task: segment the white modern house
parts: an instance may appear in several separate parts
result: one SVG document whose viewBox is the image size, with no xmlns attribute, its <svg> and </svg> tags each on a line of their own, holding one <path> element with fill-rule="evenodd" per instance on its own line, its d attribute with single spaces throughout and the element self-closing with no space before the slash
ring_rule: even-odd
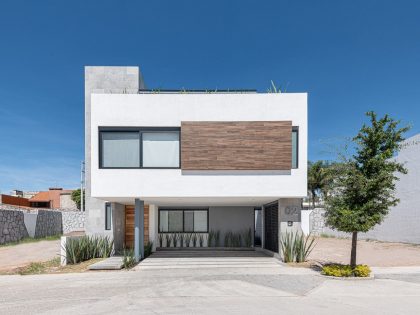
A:
<svg viewBox="0 0 420 315">
<path fill-rule="evenodd" d="M 138 259 L 142 258 L 145 242 L 152 241 L 154 250 L 164 247 L 233 247 L 260 247 L 278 254 L 280 233 L 285 230 L 300 228 L 301 199 L 307 195 L 307 93 L 259 93 L 250 90 L 228 91 L 146 90 L 138 67 L 85 67 L 85 107 L 86 189 L 87 233 L 113 236 L 116 250 L 133 245 Z"/>
</svg>

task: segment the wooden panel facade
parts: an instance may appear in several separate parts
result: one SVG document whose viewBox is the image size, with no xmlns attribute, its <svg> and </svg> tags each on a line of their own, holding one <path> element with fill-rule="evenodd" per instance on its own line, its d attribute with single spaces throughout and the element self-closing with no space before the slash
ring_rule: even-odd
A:
<svg viewBox="0 0 420 315">
<path fill-rule="evenodd" d="M 125 247 L 128 248 L 133 248 L 134 246 L 134 205 L 132 206 L 127 205 L 126 207 L 125 205 Z M 149 205 L 144 205 L 144 245 L 145 243 L 146 245 L 149 240 Z"/>
<path fill-rule="evenodd" d="M 196 122 L 181 122 L 181 168 L 184 170 L 290 170 L 292 165 L 292 143 L 291 139 L 292 129 L 292 121 L 246 121 L 224 122 L 210 122 L 198 121 Z"/>
</svg>

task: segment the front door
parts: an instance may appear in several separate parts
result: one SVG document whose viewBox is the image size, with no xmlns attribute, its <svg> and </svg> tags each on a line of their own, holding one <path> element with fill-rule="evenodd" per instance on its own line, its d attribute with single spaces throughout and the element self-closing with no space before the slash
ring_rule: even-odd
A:
<svg viewBox="0 0 420 315">
<path fill-rule="evenodd" d="M 279 229 L 278 220 L 278 201 L 273 203 L 269 204 L 264 207 L 264 228 L 265 226 L 264 233 L 265 237 L 264 244 L 264 248 L 273 252 L 279 253 L 279 246 L 278 233 Z"/>
</svg>

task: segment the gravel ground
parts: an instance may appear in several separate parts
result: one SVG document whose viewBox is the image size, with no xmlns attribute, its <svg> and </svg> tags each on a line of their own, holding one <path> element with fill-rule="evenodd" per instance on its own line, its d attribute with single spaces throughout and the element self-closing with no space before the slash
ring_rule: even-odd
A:
<svg viewBox="0 0 420 315">
<path fill-rule="evenodd" d="M 361 264 L 366 264 L 370 266 L 381 267 L 408 266 L 420 266 L 420 245 L 416 245 L 397 243 L 359 240 L 357 250 L 357 262 Z M 351 246 L 351 239 L 331 238 L 323 238 L 321 237 L 316 239 L 317 244 L 309 258 L 313 260 L 324 262 L 349 263 Z"/>
</svg>

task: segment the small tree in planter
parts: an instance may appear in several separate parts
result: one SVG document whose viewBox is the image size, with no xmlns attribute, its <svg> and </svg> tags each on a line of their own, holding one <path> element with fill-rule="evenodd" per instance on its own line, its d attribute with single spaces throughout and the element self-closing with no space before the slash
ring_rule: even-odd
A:
<svg viewBox="0 0 420 315">
<path fill-rule="evenodd" d="M 404 139 L 403 135 L 410 127 L 398 128 L 399 121 L 395 121 L 387 115 L 378 120 L 375 112 L 368 112 L 367 115 L 370 119 L 370 126 L 364 125 L 353 140 L 356 145 L 356 152 L 351 158 L 347 158 L 344 163 L 335 166 L 337 176 L 333 180 L 333 191 L 327 198 L 325 217 L 326 224 L 339 231 L 352 233 L 352 241 L 350 265 L 353 270 L 356 266 L 356 256 L 358 232 L 366 232 L 382 222 L 384 218 L 388 213 L 391 206 L 395 206 L 399 201 L 395 196 L 395 184 L 398 179 L 397 173 L 407 174 L 407 170 L 393 159 L 394 155 L 399 151 L 401 143 Z"/>
</svg>

